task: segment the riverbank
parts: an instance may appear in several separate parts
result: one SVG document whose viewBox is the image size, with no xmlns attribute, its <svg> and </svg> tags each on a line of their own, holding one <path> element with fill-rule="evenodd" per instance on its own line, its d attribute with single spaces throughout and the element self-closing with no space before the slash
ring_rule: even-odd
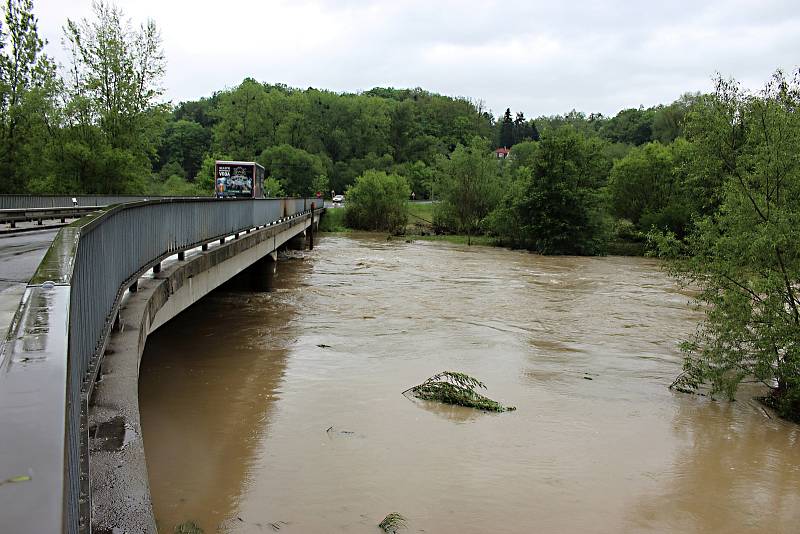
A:
<svg viewBox="0 0 800 534">
<path fill-rule="evenodd" d="M 469 241 L 471 245 L 492 247 L 503 245 L 495 237 L 486 235 L 474 235 L 469 237 L 463 234 L 451 234 L 439 232 L 434 223 L 434 211 L 436 204 L 429 202 L 408 202 L 409 215 L 404 234 L 388 237 L 394 239 L 412 241 L 418 240 L 431 241 L 440 241 L 458 244 L 465 244 Z M 322 219 L 319 228 L 320 232 L 339 233 L 347 233 L 354 230 L 345 225 L 345 208 L 329 208 Z M 640 242 L 633 242 L 617 240 L 609 243 L 606 255 L 615 256 L 629 256 L 633 257 L 645 255 L 645 244 Z"/>
</svg>

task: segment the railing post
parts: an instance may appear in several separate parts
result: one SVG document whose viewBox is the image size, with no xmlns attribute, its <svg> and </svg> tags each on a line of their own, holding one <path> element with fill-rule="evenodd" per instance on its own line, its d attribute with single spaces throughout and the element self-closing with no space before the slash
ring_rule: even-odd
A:
<svg viewBox="0 0 800 534">
<path fill-rule="evenodd" d="M 308 232 L 309 238 L 309 250 L 313 250 L 314 244 L 314 216 L 315 204 L 316 203 L 312 202 L 310 207 L 311 213 L 310 223 Z"/>
</svg>

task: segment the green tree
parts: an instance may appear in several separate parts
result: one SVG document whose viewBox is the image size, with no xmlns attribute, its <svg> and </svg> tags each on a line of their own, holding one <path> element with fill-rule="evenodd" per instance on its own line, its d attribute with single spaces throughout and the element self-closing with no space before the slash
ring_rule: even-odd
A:
<svg viewBox="0 0 800 534">
<path fill-rule="evenodd" d="M 603 124 L 602 129 L 603 135 L 612 142 L 618 142 L 636 145 L 640 145 L 652 141 L 652 132 L 654 116 L 654 111 L 649 109 L 640 108 L 636 109 L 626 109 L 621 111 L 614 117 Z"/>
<path fill-rule="evenodd" d="M 179 164 L 184 171 L 186 176 L 193 180 L 199 170 L 204 156 L 210 148 L 211 138 L 211 132 L 195 122 L 186 120 L 176 120 L 167 124 L 158 149 L 159 157 L 162 167 L 173 162 Z"/>
<path fill-rule="evenodd" d="M 614 162 L 609 181 L 609 193 L 611 205 L 614 215 L 629 220 L 645 232 L 652 226 L 669 230 L 683 237 L 691 217 L 696 211 L 696 202 L 687 187 L 684 160 L 688 147 L 687 141 L 681 140 L 669 146 L 665 146 L 659 143 L 650 143 L 634 148 L 623 158 Z"/>
<path fill-rule="evenodd" d="M 483 220 L 495 206 L 501 194 L 498 163 L 491 152 L 486 139 L 475 137 L 468 146 L 458 145 L 449 158 L 441 157 L 438 164 L 441 179 L 437 185 L 437 192 L 441 201 L 436 212 L 437 219 L 458 232 L 466 234 L 468 238 L 468 244 L 471 244 L 471 236 L 477 234 Z"/>
<path fill-rule="evenodd" d="M 539 141 L 540 135 L 534 119 L 528 120 L 528 127 L 530 135 L 530 140 L 535 141 Z"/>
<path fill-rule="evenodd" d="M 686 356 L 683 373 L 672 386 L 684 390 L 695 390 L 704 384 L 711 384 L 711 395 L 722 394 L 732 399 L 740 381 L 753 378 L 763 382 L 771 392 L 769 400 L 785 416 L 800 420 L 800 238 L 800 112 L 800 84 L 778 72 L 759 95 L 747 94 L 733 81 L 717 79 L 715 93 L 700 98 L 687 117 L 686 130 L 688 139 L 697 147 L 694 155 L 696 167 L 721 171 L 723 180 L 719 210 L 699 220 L 695 229 L 684 243 L 668 235 L 658 238 L 661 254 L 672 259 L 670 269 L 685 283 L 702 289 L 698 301 L 705 313 L 705 320 L 695 336 L 683 345 Z"/>
<path fill-rule="evenodd" d="M 309 196 L 315 193 L 321 176 L 325 174 L 324 166 L 320 158 L 301 149 L 293 147 L 287 144 L 283 144 L 266 149 L 262 152 L 257 161 L 265 167 L 268 176 L 278 180 L 286 193 L 292 196 Z M 327 191 L 327 187 L 321 191 Z"/>
<path fill-rule="evenodd" d="M 698 98 L 699 94 L 693 93 L 686 93 L 670 105 L 657 107 L 654 116 L 652 128 L 652 138 L 665 144 L 671 143 L 676 139 L 684 135 L 684 120 L 687 113 L 694 101 Z"/>
<path fill-rule="evenodd" d="M 410 162 L 394 165 L 390 171 L 403 176 L 407 181 L 411 189 L 417 199 L 430 198 L 432 186 L 435 179 L 435 167 L 429 166 L 422 161 L 417 161 L 412 163 Z"/>
<path fill-rule="evenodd" d="M 520 143 L 516 143 L 511 152 L 513 156 L 510 161 L 515 170 L 520 167 L 525 167 L 532 168 L 534 164 L 537 153 L 537 144 L 532 141 L 525 141 Z"/>
<path fill-rule="evenodd" d="M 51 170 L 47 156 L 51 153 L 60 120 L 56 101 L 60 88 L 53 62 L 43 53 L 44 41 L 38 36 L 37 21 L 33 13 L 33 3 L 29 0 L 8 0 L 3 4 L 4 26 L 0 23 L 0 193 L 22 193 L 27 189 L 29 181 L 35 178 L 41 182 L 48 180 Z"/>
<path fill-rule="evenodd" d="M 530 141 L 536 141 L 540 138 L 534 120 L 527 121 L 522 112 L 518 112 L 514 121 L 513 133 L 514 145 L 515 145 L 521 142 Z"/>
<path fill-rule="evenodd" d="M 165 61 L 159 33 L 153 21 L 148 21 L 135 30 L 120 9 L 101 1 L 93 4 L 93 18 L 76 22 L 68 19 L 65 29 L 65 41 L 71 54 L 72 63 L 66 83 L 68 102 L 66 108 L 66 127 L 62 149 L 63 157 L 62 178 L 78 184 L 83 192 L 110 193 L 136 192 L 145 189 L 145 177 L 150 173 L 165 119 L 166 106 L 158 101 L 163 93 L 161 83 L 165 70 Z"/>
<path fill-rule="evenodd" d="M 264 188 L 265 196 L 269 198 L 286 196 L 286 194 L 281 183 L 272 176 L 265 178 L 264 183 Z"/>
<path fill-rule="evenodd" d="M 278 93 L 269 93 L 263 85 L 251 78 L 246 78 L 238 87 L 217 95 L 216 106 L 210 111 L 216 122 L 213 130 L 215 151 L 231 154 L 234 159 L 249 161 L 255 159 L 266 147 L 277 144 L 280 121 L 276 117 L 277 111 L 286 112 L 286 96 Z"/>
<path fill-rule="evenodd" d="M 563 126 L 553 132 L 546 133 L 537 144 L 532 167 L 520 167 L 501 202 L 488 218 L 487 225 L 503 242 L 545 254 L 596 254 L 604 252 L 608 230 L 604 207 L 603 189 L 606 183 L 610 165 L 602 150 L 603 144 L 596 138 L 586 138 L 570 126 Z"/>
<path fill-rule="evenodd" d="M 507 109 L 499 125 L 499 147 L 511 148 L 514 144 L 514 124 L 509 107 Z"/>
<path fill-rule="evenodd" d="M 379 171 L 370 170 L 355 179 L 355 183 L 347 190 L 345 214 L 346 223 L 350 228 L 398 233 L 403 231 L 407 222 L 408 213 L 407 200 L 410 194 L 410 189 L 405 179 L 397 174 L 389 174 Z"/>
</svg>

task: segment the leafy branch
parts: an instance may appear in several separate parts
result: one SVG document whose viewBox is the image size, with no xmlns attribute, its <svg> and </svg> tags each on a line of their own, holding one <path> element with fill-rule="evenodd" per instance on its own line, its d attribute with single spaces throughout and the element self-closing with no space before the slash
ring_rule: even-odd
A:
<svg viewBox="0 0 800 534">
<path fill-rule="evenodd" d="M 475 388 L 487 389 L 485 384 L 473 377 L 463 373 L 448 371 L 443 371 L 429 378 L 420 384 L 404 391 L 402 395 L 410 395 L 422 400 L 426 400 L 474 408 L 487 411 L 501 412 L 517 410 L 512 406 L 505 406 L 478 393 Z"/>
</svg>

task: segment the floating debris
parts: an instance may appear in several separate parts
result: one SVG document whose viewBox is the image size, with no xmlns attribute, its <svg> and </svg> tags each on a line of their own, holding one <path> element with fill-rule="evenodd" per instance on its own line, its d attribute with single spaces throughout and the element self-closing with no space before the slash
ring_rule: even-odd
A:
<svg viewBox="0 0 800 534">
<path fill-rule="evenodd" d="M 401 529 L 407 529 L 406 518 L 398 513 L 390 513 L 378 525 L 382 530 L 388 534 L 394 534 Z"/>
<path fill-rule="evenodd" d="M 517 410 L 512 406 L 505 406 L 476 392 L 476 388 L 487 389 L 484 383 L 464 373 L 445 371 L 431 377 L 421 384 L 408 389 L 403 394 L 409 394 L 420 399 L 434 401 L 479 409 L 487 411 L 503 412 Z"/>
<path fill-rule="evenodd" d="M 174 528 L 174 534 L 205 534 L 202 528 L 192 521 L 188 521 Z"/>
<path fill-rule="evenodd" d="M 0 482 L 0 486 L 7 484 L 11 484 L 16 483 L 31 481 L 31 476 L 27 475 L 21 475 L 17 476 L 14 476 Z"/>
<path fill-rule="evenodd" d="M 336 431 L 334 430 L 334 426 L 331 426 L 326 429 L 326 433 L 330 435 L 337 435 L 354 436 L 355 432 L 354 431 L 342 430 Z"/>
</svg>

